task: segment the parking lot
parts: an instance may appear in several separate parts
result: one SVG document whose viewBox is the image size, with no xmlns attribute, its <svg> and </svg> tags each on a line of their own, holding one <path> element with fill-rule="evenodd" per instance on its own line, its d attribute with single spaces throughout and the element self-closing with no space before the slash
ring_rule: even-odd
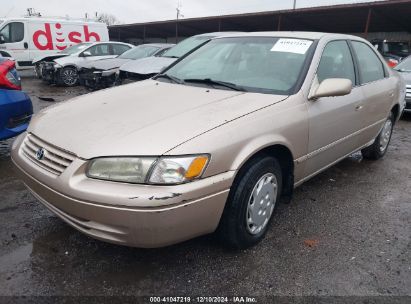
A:
<svg viewBox="0 0 411 304">
<path fill-rule="evenodd" d="M 242 251 L 227 250 L 212 236 L 202 237 L 166 248 L 147 250 L 117 246 L 92 239 L 71 228 L 41 205 L 15 176 L 9 154 L 10 141 L 0 143 L 0 288 L 0 295 L 58 295 L 82 296 L 129 295 L 176 295 L 223 296 L 238 295 L 257 296 L 261 295 L 300 296 L 411 296 L 411 116 L 405 116 L 396 126 L 389 151 L 384 159 L 374 162 L 362 160 L 360 154 L 355 154 L 296 189 L 292 204 L 280 206 L 265 240 L 254 248 Z M 46 85 L 28 73 L 23 73 L 23 88 L 31 97 L 36 111 L 87 92 L 84 88 L 60 88 Z"/>
</svg>

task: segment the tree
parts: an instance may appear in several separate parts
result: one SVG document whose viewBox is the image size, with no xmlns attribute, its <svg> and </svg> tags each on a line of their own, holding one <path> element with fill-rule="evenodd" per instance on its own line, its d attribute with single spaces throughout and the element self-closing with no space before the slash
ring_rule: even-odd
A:
<svg viewBox="0 0 411 304">
<path fill-rule="evenodd" d="M 106 13 L 100 13 L 97 17 L 97 21 L 106 23 L 108 26 L 113 25 L 121 23 L 120 22 L 114 15 Z"/>
</svg>

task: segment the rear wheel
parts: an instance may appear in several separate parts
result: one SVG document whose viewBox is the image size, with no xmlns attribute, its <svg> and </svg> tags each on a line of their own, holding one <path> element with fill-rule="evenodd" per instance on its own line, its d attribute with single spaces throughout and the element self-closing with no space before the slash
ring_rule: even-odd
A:
<svg viewBox="0 0 411 304">
<path fill-rule="evenodd" d="M 72 87 L 70 86 L 75 86 L 78 82 L 79 78 L 78 73 L 76 68 L 72 67 L 66 67 L 62 69 L 60 75 L 60 83 L 65 86 Z"/>
<path fill-rule="evenodd" d="M 280 165 L 276 159 L 268 156 L 254 158 L 241 169 L 230 191 L 229 197 L 220 223 L 219 230 L 220 236 L 223 242 L 229 246 L 240 249 L 250 247 L 261 241 L 264 237 L 268 229 L 272 216 L 281 196 L 282 182 L 282 173 Z"/>
<path fill-rule="evenodd" d="M 394 124 L 394 116 L 391 112 L 390 115 L 387 119 L 381 131 L 377 137 L 372 145 L 366 148 L 361 151 L 364 158 L 372 160 L 377 160 L 381 158 L 386 154 L 392 135 Z"/>
</svg>

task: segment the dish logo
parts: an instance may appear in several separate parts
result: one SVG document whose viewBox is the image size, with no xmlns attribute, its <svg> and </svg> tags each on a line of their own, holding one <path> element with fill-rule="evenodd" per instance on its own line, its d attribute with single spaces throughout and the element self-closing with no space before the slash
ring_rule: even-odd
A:
<svg viewBox="0 0 411 304">
<path fill-rule="evenodd" d="M 95 32 L 90 31 L 88 25 L 83 25 L 83 33 L 76 31 L 72 31 L 68 33 L 66 38 L 62 30 L 62 27 L 60 23 L 54 24 L 56 37 L 55 41 L 57 42 L 55 46 L 57 50 L 62 50 L 66 49 L 69 43 L 76 44 L 83 42 L 91 41 L 91 37 L 96 41 L 100 41 L 100 36 Z M 33 42 L 36 48 L 40 50 L 54 50 L 52 27 L 50 23 L 44 23 L 44 30 L 42 29 L 35 31 L 33 35 Z"/>
</svg>

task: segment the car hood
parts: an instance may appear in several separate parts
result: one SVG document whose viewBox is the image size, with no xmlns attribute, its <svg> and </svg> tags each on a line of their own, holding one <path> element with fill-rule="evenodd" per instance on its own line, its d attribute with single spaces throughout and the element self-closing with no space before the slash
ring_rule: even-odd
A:
<svg viewBox="0 0 411 304">
<path fill-rule="evenodd" d="M 56 146 L 73 153 L 82 158 L 88 159 L 101 156 L 140 155 L 161 155 L 181 144 L 208 131 L 228 123 L 247 114 L 284 100 L 288 96 L 251 93 L 181 85 L 147 80 L 89 94 L 78 97 L 56 106 L 50 107 L 39 112 L 33 119 L 28 130 L 40 138 Z"/>
<path fill-rule="evenodd" d="M 37 57 L 33 59 L 32 63 L 34 64 L 41 61 L 52 61 L 56 59 L 69 56 L 68 54 L 57 53 L 57 54 L 42 56 Z"/>
<path fill-rule="evenodd" d="M 101 70 L 109 70 L 118 68 L 125 63 L 126 63 L 132 59 L 116 58 L 113 58 L 109 59 L 104 59 L 91 62 L 88 62 L 79 66 L 82 68 L 92 69 Z"/>
<path fill-rule="evenodd" d="M 122 71 L 128 72 L 145 75 L 150 74 L 156 74 L 161 72 L 165 68 L 177 60 L 176 58 L 162 57 L 148 57 L 137 60 L 133 60 L 121 66 L 120 69 Z"/>
</svg>

